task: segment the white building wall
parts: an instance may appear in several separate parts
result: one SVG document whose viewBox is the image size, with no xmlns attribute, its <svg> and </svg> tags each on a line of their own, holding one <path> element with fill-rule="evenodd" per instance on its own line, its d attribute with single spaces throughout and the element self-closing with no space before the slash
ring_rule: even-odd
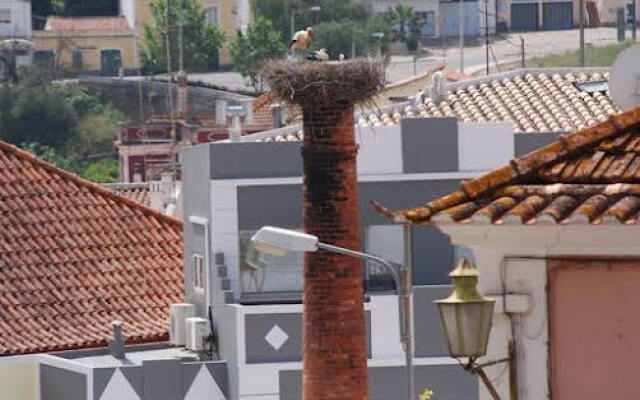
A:
<svg viewBox="0 0 640 400">
<path fill-rule="evenodd" d="M 215 254 L 220 252 L 224 253 L 228 274 L 231 284 L 231 289 L 235 294 L 240 294 L 239 255 L 238 215 L 237 198 L 237 184 L 230 180 L 211 180 L 211 214 L 210 219 L 211 223 L 210 242 L 210 254 Z"/>
<path fill-rule="evenodd" d="M 502 359 L 508 356 L 508 343 L 515 337 L 516 349 L 518 400 L 545 400 L 549 398 L 548 373 L 548 318 L 546 293 L 547 275 L 546 257 L 572 256 L 593 257 L 639 256 L 640 246 L 637 241 L 640 225 L 624 225 L 614 222 L 610 224 L 594 225 L 577 223 L 568 225 L 540 224 L 534 226 L 520 225 L 465 225 L 446 223 L 438 224 L 439 228 L 451 237 L 453 244 L 466 246 L 472 249 L 475 262 L 479 272 L 479 289 L 483 294 L 498 298 L 505 293 L 526 296 L 529 304 L 528 311 L 521 313 L 501 313 L 501 305 L 495 305 L 498 312 L 494 316 L 487 356 L 479 362 Z M 509 398 L 509 374 L 504 363 L 486 368 L 486 373 L 493 382 L 502 398 Z M 479 382 L 480 400 L 492 400 L 483 383 Z"/>
<path fill-rule="evenodd" d="M 458 139 L 459 171 L 487 171 L 503 165 L 507 163 L 514 158 L 515 140 L 511 122 L 491 122 L 487 123 L 459 123 Z"/>
<path fill-rule="evenodd" d="M 0 0 L 0 10 L 11 10 L 11 23 L 0 23 L 0 38 L 7 37 L 22 37 L 31 38 L 31 2 L 24 0 Z"/>
<path fill-rule="evenodd" d="M 355 136 L 359 149 L 357 157 L 357 170 L 359 175 L 378 174 L 399 174 L 403 172 L 402 137 L 399 126 L 395 126 L 373 127 L 368 126 L 364 127 L 356 127 Z"/>
</svg>

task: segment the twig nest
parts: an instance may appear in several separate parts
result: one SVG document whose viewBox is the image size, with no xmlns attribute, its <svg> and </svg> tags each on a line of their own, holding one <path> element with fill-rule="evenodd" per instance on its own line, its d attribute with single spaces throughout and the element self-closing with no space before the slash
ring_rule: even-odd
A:
<svg viewBox="0 0 640 400">
<path fill-rule="evenodd" d="M 280 61 L 273 61 L 265 64 L 262 70 L 262 76 L 275 95 L 283 100 L 298 104 L 303 107 L 325 106 L 332 104 L 355 104 L 367 102 L 379 93 L 384 87 L 383 66 L 381 62 L 367 59 L 356 59 L 348 61 L 340 62 Z"/>
</svg>

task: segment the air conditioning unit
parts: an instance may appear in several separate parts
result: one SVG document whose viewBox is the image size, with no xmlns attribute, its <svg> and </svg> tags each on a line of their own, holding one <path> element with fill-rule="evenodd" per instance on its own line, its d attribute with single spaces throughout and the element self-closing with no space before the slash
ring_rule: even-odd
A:
<svg viewBox="0 0 640 400">
<path fill-rule="evenodd" d="M 195 316 L 196 312 L 195 304 L 185 303 L 177 303 L 175 304 L 171 304 L 170 309 L 170 344 L 176 346 L 184 346 L 186 343 L 186 320 Z"/>
<path fill-rule="evenodd" d="M 204 349 L 203 341 L 209 334 L 209 324 L 207 319 L 203 318 L 193 317 L 195 318 L 187 318 L 186 323 L 186 332 L 187 336 L 186 341 L 186 348 L 193 351 L 199 351 Z"/>
</svg>

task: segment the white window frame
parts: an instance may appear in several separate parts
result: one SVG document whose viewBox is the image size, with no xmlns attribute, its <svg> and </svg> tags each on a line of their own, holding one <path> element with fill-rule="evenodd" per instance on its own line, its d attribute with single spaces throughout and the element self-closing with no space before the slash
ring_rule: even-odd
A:
<svg viewBox="0 0 640 400">
<path fill-rule="evenodd" d="M 220 25 L 220 17 L 219 13 L 220 9 L 218 5 L 214 5 L 216 6 L 210 6 L 206 8 L 207 23 L 218 26 Z M 211 17 L 213 13 L 215 16 L 215 21 L 212 21 L 213 17 L 212 19 Z M 215 12 L 212 11 L 215 10 Z"/>
<path fill-rule="evenodd" d="M 204 254 L 198 253 L 193 253 L 203 256 L 203 265 L 204 273 L 202 277 L 204 281 L 204 286 L 202 289 L 196 288 L 195 281 L 195 262 L 194 265 L 194 273 L 193 275 L 194 291 L 199 294 L 204 294 L 206 306 L 209 307 L 211 304 L 211 296 L 210 283 L 212 279 L 209 264 L 209 230 L 208 219 L 193 215 L 192 215 L 189 218 L 189 222 L 194 225 L 198 225 L 204 228 Z"/>
<path fill-rule="evenodd" d="M 193 281 L 194 289 L 199 292 L 205 292 L 207 278 L 206 280 L 205 258 L 203 254 L 197 253 L 192 253 L 193 269 Z"/>
</svg>

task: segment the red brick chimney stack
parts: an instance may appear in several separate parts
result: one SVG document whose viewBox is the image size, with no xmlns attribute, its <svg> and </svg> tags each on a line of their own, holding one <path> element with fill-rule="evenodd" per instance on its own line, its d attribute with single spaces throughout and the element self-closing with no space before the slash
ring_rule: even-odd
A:
<svg viewBox="0 0 640 400">
<path fill-rule="evenodd" d="M 363 306 L 363 275 L 360 260 L 349 257 L 321 251 L 305 254 L 303 302 L 304 306 L 303 329 L 303 399 L 323 399 L 362 400 L 368 398 L 364 311 Z M 303 231 L 319 236 L 320 241 L 351 249 L 361 249 L 359 222 L 356 161 L 357 149 L 354 137 L 353 105 L 344 103 L 304 110 L 304 139 L 302 149 L 304 168 L 303 209 Z"/>
<path fill-rule="evenodd" d="M 377 93 L 382 86 L 380 65 L 372 61 L 358 60 L 338 63 L 290 62 L 275 62 L 264 68 L 263 75 L 275 94 L 282 99 L 299 104 L 303 110 L 304 137 L 302 147 L 304 177 L 303 190 L 303 231 L 319 236 L 321 242 L 356 250 L 361 250 L 359 219 L 356 160 L 357 150 L 354 133 L 354 103 L 368 100 Z M 363 298 L 363 276 L 361 260 L 324 251 L 305 253 L 303 307 L 303 400 L 364 400 L 368 398 L 366 346 Z"/>
</svg>

